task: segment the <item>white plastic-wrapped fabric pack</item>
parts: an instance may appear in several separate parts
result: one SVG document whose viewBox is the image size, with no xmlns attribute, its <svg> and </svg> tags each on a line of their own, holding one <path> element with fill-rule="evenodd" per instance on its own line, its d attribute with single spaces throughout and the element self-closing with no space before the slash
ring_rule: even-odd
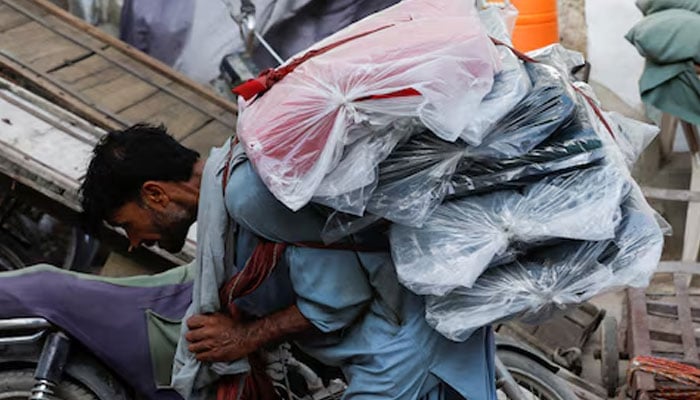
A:
<svg viewBox="0 0 700 400">
<path fill-rule="evenodd" d="M 308 203 L 327 174 L 336 167 L 342 156 L 344 147 L 402 118 L 415 117 L 438 136 L 452 142 L 462 134 L 471 115 L 464 110 L 475 110 L 492 87 L 494 76 L 500 68 L 498 52 L 484 31 L 473 6 L 460 0 L 407 0 L 353 24 L 312 47 L 311 51 L 294 57 L 283 66 L 237 88 L 238 92 L 250 99 L 239 116 L 238 136 L 245 146 L 247 154 L 266 185 L 277 198 L 292 210 L 296 210 Z"/>
<path fill-rule="evenodd" d="M 565 126 L 575 118 L 574 112 L 575 106 L 571 92 L 556 70 L 546 65 L 538 64 L 527 64 L 526 69 L 532 83 L 532 89 L 518 102 L 512 105 L 507 113 L 501 118 L 493 122 L 485 137 L 479 145 L 469 147 L 465 154 L 467 158 L 485 158 L 494 159 L 513 158 L 525 154 L 547 138 L 560 127 Z"/>
<path fill-rule="evenodd" d="M 591 127 L 602 144 L 597 151 L 603 153 L 603 158 L 595 165 L 577 167 L 582 172 L 603 168 L 616 172 L 627 189 L 617 218 L 604 217 L 588 210 L 579 215 L 583 223 L 610 224 L 616 228 L 614 238 L 598 239 L 547 241 L 536 243 L 525 249 L 510 245 L 504 252 L 506 260 L 493 260 L 486 270 L 468 287 L 456 287 L 446 293 L 426 296 L 426 318 L 429 324 L 445 336 L 453 340 L 465 340 L 477 327 L 515 318 L 527 322 L 539 322 L 549 317 L 558 310 L 583 302 L 600 293 L 628 286 L 643 287 L 648 283 L 659 261 L 663 245 L 664 223 L 645 201 L 638 186 L 631 177 L 629 166 L 657 131 L 654 127 L 621 116 L 600 111 L 592 89 L 583 83 L 575 83 L 577 93 L 575 98 L 579 123 Z M 547 57 L 565 73 L 569 70 L 570 54 L 550 51 Z M 468 202 L 482 197 L 470 196 L 457 201 Z M 565 224 L 577 230 L 576 222 L 569 221 Z M 447 247 L 442 250 L 455 252 L 454 248 Z M 588 191 L 599 190 L 592 186 Z M 461 270 L 466 270 L 465 265 L 460 265 Z"/>
<path fill-rule="evenodd" d="M 597 163 L 604 159 L 606 154 L 603 143 L 590 124 L 578 119 L 559 129 L 549 138 L 527 153 L 517 157 L 504 159 L 484 158 L 473 159 L 465 158 L 458 165 L 449 184 L 449 197 L 461 197 L 482 192 L 507 188 L 518 188 L 542 176 L 573 168 L 580 168 Z"/>
<path fill-rule="evenodd" d="M 653 216 L 635 206 L 636 200 L 630 200 L 623 208 L 623 218 L 614 239 L 599 241 L 573 241 L 542 248 L 509 265 L 490 268 L 480 276 L 471 288 L 458 289 L 444 296 L 428 296 L 426 300 L 426 318 L 428 323 L 447 338 L 458 341 L 466 340 L 472 332 L 482 326 L 514 318 L 527 322 L 535 323 L 551 316 L 553 312 L 588 300 L 599 293 L 627 286 L 643 287 L 647 284 L 657 265 L 663 245 L 663 235 Z"/>
<path fill-rule="evenodd" d="M 384 130 L 371 133 L 349 145 L 345 147 L 343 156 L 335 168 L 326 175 L 314 195 L 313 202 L 328 206 L 338 211 L 359 216 L 363 215 L 369 200 L 378 182 L 378 165 L 394 150 L 397 145 L 417 132 L 423 131 L 426 129 L 418 119 L 402 119 L 396 121 Z"/>
<path fill-rule="evenodd" d="M 411 226 L 421 226 L 433 211 L 456 186 L 451 182 L 458 167 L 478 163 L 482 159 L 492 163 L 501 160 L 507 164 L 508 159 L 521 158 L 535 147 L 546 140 L 562 127 L 572 123 L 575 118 L 573 101 L 555 71 L 545 66 L 533 66 L 527 68 L 533 89 L 490 129 L 486 137 L 479 146 L 470 146 L 463 141 L 447 142 L 429 133 L 414 135 L 405 143 L 397 147 L 379 166 L 379 182 L 370 199 L 366 209 L 369 213 L 380 216 L 394 222 Z"/>
<path fill-rule="evenodd" d="M 470 288 L 495 257 L 502 256 L 515 242 L 528 247 L 556 239 L 601 240 L 612 239 L 620 218 L 619 206 L 629 190 L 626 178 L 613 166 L 607 165 L 553 175 L 527 187 L 522 191 L 503 190 L 446 202 L 439 206 L 422 227 L 416 228 L 398 224 L 392 226 L 390 235 L 392 254 L 400 281 L 417 294 L 443 295 L 457 288 Z"/>
</svg>

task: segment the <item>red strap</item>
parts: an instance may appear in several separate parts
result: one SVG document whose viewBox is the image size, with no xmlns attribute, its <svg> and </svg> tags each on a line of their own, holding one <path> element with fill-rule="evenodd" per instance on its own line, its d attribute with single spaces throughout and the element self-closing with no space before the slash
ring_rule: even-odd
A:
<svg viewBox="0 0 700 400">
<path fill-rule="evenodd" d="M 419 96 L 420 92 L 412 88 L 409 88 L 385 94 L 380 94 L 367 96 L 354 100 L 356 101 L 375 100 L 393 98 L 400 97 Z"/>
<path fill-rule="evenodd" d="M 572 86 L 576 92 L 577 91 L 587 102 L 590 105 L 594 112 L 603 124 L 613 139 L 617 139 L 616 138 L 612 129 L 603 115 L 602 112 L 592 99 L 582 90 L 577 87 L 573 85 Z"/>
<path fill-rule="evenodd" d="M 539 63 L 538 62 L 538 61 L 528 56 L 524 53 L 509 45 L 495 38 L 491 37 L 489 37 L 494 44 L 506 47 L 512 51 L 516 56 L 525 62 Z"/>
<path fill-rule="evenodd" d="M 233 304 L 233 300 L 242 297 L 255 291 L 270 275 L 274 270 L 282 256 L 287 246 L 287 243 L 281 243 L 271 242 L 263 239 L 259 239 L 258 243 L 243 268 L 237 273 L 220 289 L 219 293 L 221 304 L 228 308 Z"/>
<path fill-rule="evenodd" d="M 277 82 L 293 71 L 300 65 L 306 61 L 314 57 L 325 53 L 335 48 L 348 42 L 371 34 L 388 28 L 393 26 L 393 24 L 348 37 L 315 50 L 311 50 L 287 64 L 276 69 L 268 69 L 264 71 L 256 78 L 249 80 L 233 89 L 233 93 L 241 96 L 246 100 L 269 89 Z"/>
</svg>

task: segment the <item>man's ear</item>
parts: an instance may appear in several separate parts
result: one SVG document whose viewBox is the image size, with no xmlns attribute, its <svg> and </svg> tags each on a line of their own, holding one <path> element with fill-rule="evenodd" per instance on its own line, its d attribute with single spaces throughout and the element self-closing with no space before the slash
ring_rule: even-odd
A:
<svg viewBox="0 0 700 400">
<path fill-rule="evenodd" d="M 144 204 L 153 209 L 165 209 L 171 200 L 168 194 L 166 186 L 161 183 L 163 182 L 155 181 L 145 181 L 141 188 L 141 197 Z"/>
</svg>

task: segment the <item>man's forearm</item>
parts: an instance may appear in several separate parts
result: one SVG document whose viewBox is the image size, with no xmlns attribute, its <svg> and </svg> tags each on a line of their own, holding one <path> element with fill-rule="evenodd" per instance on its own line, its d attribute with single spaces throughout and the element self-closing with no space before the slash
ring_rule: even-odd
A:
<svg viewBox="0 0 700 400">
<path fill-rule="evenodd" d="M 249 323 L 247 327 L 248 337 L 256 343 L 256 347 L 261 347 L 273 342 L 279 341 L 287 336 L 312 330 L 314 327 L 308 319 L 302 315 L 296 304 L 283 310 Z"/>
<path fill-rule="evenodd" d="M 198 360 L 211 362 L 236 360 L 249 354 L 268 344 L 298 333 L 312 330 L 313 326 L 310 321 L 306 319 L 295 305 L 260 319 L 249 322 L 243 322 L 221 313 L 194 316 L 186 322 L 190 331 L 184 336 L 190 344 L 188 349 L 195 354 Z"/>
</svg>

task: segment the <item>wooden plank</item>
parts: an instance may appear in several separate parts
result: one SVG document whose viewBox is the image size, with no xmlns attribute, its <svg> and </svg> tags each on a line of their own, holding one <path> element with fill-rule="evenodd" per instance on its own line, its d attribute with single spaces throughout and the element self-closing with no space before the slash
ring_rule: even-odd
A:
<svg viewBox="0 0 700 400">
<path fill-rule="evenodd" d="M 688 287 L 690 276 L 686 274 L 677 273 L 675 276 L 676 296 L 678 308 L 678 319 L 683 342 L 683 347 L 685 355 L 685 360 L 691 362 L 699 362 L 698 353 L 691 312 L 691 307 L 688 295 Z"/>
<path fill-rule="evenodd" d="M 202 101 L 202 96 L 181 85 L 172 85 L 172 80 L 165 76 L 159 71 L 155 71 L 146 67 L 141 63 L 125 55 L 115 51 L 109 52 L 109 46 L 100 41 L 81 30 L 68 24 L 53 14 L 43 18 L 37 18 L 30 12 L 25 9 L 29 0 L 5 0 L 9 5 L 31 17 L 36 18 L 37 22 L 61 35 L 66 39 L 75 42 L 76 45 L 89 49 L 94 52 L 102 55 L 114 62 L 127 72 L 144 81 L 149 82 L 172 95 L 191 104 L 191 107 L 205 113 L 209 113 L 211 117 L 219 119 L 221 107 L 209 101 Z M 220 119 L 222 123 L 227 123 L 226 119 Z"/>
<path fill-rule="evenodd" d="M 651 199 L 687 202 L 700 202 L 700 191 L 681 190 L 647 187 L 643 186 L 641 188 L 645 197 Z"/>
<path fill-rule="evenodd" d="M 29 67 L 18 62 L 18 60 L 0 49 L 0 72 L 22 83 L 22 85 L 27 86 L 33 91 L 60 105 L 105 129 L 118 129 L 129 125 L 117 116 L 113 116 L 108 110 L 103 110 L 98 106 L 93 104 L 78 93 L 73 92 L 68 88 L 51 79 L 46 75 L 33 70 Z"/>
<path fill-rule="evenodd" d="M 60 126 L 65 131 L 74 136 L 78 133 L 85 131 L 86 135 L 79 137 L 80 140 L 94 144 L 104 135 L 104 131 L 73 114 L 61 107 L 7 80 L 0 78 L 0 89 L 8 93 L 3 93 L 2 98 L 9 99 L 11 94 L 29 104 L 35 106 L 34 110 L 41 110 L 40 114 L 34 115 L 48 122 L 50 121 L 55 126 Z"/>
<path fill-rule="evenodd" d="M 49 75 L 54 79 L 64 84 L 68 85 L 76 91 L 81 91 L 104 83 L 115 79 L 124 74 L 125 72 L 103 57 L 94 53 L 93 55 L 76 63 L 51 72 Z"/>
<path fill-rule="evenodd" d="M 164 124 L 175 138 L 179 140 L 204 126 L 210 119 L 202 113 L 193 109 L 187 104 L 163 92 L 157 92 L 157 93 L 136 104 L 133 105 L 118 114 L 123 118 L 133 122 L 146 122 L 156 124 Z"/>
<path fill-rule="evenodd" d="M 87 56 L 93 52 L 69 41 L 36 22 L 32 22 L 0 33 L 0 42 L 4 51 L 12 54 L 26 64 L 30 65 L 38 71 L 44 72 L 70 61 Z"/>
<path fill-rule="evenodd" d="M 654 316 L 678 319 L 678 305 L 674 304 L 647 301 L 647 311 L 649 315 Z M 689 302 L 691 306 L 690 310 L 692 321 L 695 322 L 700 323 L 700 307 L 695 306 L 695 304 L 700 305 L 700 299 L 691 299 L 689 296 Z"/>
<path fill-rule="evenodd" d="M 675 139 L 676 132 L 678 124 L 678 119 L 672 115 L 667 113 L 663 113 L 661 118 L 659 139 L 660 143 L 661 155 L 664 160 L 668 160 L 673 150 L 673 146 Z"/>
<path fill-rule="evenodd" d="M 683 120 L 680 121 L 688 146 L 691 153 L 695 154 L 700 153 L 700 140 L 698 137 L 698 131 L 695 125 Z"/>
<path fill-rule="evenodd" d="M 195 109 L 200 112 L 207 114 L 212 118 L 217 119 L 225 125 L 229 125 L 230 129 L 235 129 L 235 114 L 229 110 L 221 107 L 218 103 L 214 103 L 202 98 L 201 94 L 193 91 L 168 77 L 160 72 L 143 67 L 140 62 L 122 53 L 116 48 L 111 47 L 104 50 L 99 51 L 103 56 L 116 63 L 130 73 L 137 75 L 139 78 L 149 82 L 158 87 L 162 90 L 184 102 L 190 104 L 191 108 Z"/>
<path fill-rule="evenodd" d="M 0 3 L 0 33 L 20 26 L 31 22 L 31 19 L 28 18 L 20 13 L 17 12 L 8 6 L 4 4 Z"/>
<path fill-rule="evenodd" d="M 154 86 L 131 75 L 126 73 L 122 73 L 117 75 L 112 79 L 107 80 L 93 86 L 81 90 L 84 96 L 103 107 L 112 111 L 118 113 L 158 93 L 158 89 Z M 131 120 L 131 122 L 139 122 L 137 121 Z"/>
<path fill-rule="evenodd" d="M 200 153 L 200 156 L 207 157 L 212 147 L 216 147 L 220 146 L 235 133 L 230 129 L 217 121 L 212 121 L 183 140 L 182 139 L 182 144 Z"/>
<path fill-rule="evenodd" d="M 693 262 L 697 260 L 698 253 L 700 250 L 700 202 L 688 202 L 682 256 L 682 260 Z M 691 175 L 690 190 L 695 192 L 700 191 L 700 166 L 696 158 L 697 153 L 695 153 L 691 163 Z"/>
<path fill-rule="evenodd" d="M 669 272 L 671 273 L 678 272 L 690 274 L 700 274 L 700 262 L 690 262 L 668 261 L 661 261 L 658 267 L 657 272 Z"/>
<path fill-rule="evenodd" d="M 632 288 L 628 290 L 628 306 L 630 325 L 628 328 L 628 333 L 629 337 L 628 342 L 630 347 L 627 351 L 634 357 L 640 355 L 651 355 L 651 347 L 648 324 L 646 309 L 646 296 L 643 289 Z M 643 392 L 656 389 L 653 375 L 642 372 L 635 372 L 632 378 L 632 386 L 635 390 Z"/>
<path fill-rule="evenodd" d="M 1 0 L 9 7 L 15 11 L 36 22 L 80 46 L 88 48 L 92 48 L 100 46 L 105 46 L 103 42 L 85 33 L 79 28 L 66 23 L 35 2 L 34 0 Z"/>
<path fill-rule="evenodd" d="M 43 17 L 50 13 L 44 8 L 39 6 L 30 0 L 26 2 L 26 9 L 30 12 L 38 17 Z M 10 8 L 16 11 L 12 5 L 13 4 L 8 4 L 12 0 L 0 0 L 0 3 L 4 4 Z"/>
<path fill-rule="evenodd" d="M 138 61 L 170 79 L 179 83 L 191 90 L 198 93 L 207 100 L 216 104 L 232 113 L 236 113 L 237 109 L 236 105 L 218 95 L 205 86 L 197 83 L 161 62 L 131 47 L 93 26 L 73 16 L 46 0 L 32 0 L 35 4 L 43 8 L 48 12 L 63 20 L 76 28 L 113 47 L 133 59 Z"/>
</svg>

